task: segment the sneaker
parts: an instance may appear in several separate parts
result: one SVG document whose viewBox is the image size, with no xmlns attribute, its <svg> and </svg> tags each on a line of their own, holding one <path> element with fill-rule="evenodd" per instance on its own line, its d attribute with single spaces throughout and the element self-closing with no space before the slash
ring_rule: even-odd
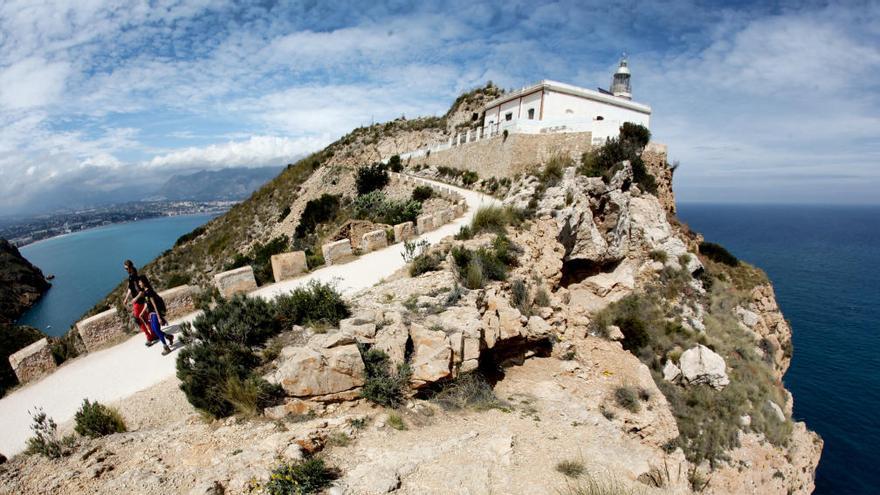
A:
<svg viewBox="0 0 880 495">
<path fill-rule="evenodd" d="M 156 343 L 157 341 L 158 343 L 158 339 L 154 339 L 147 341 L 145 344 L 145 346 L 150 347 Z"/>
<path fill-rule="evenodd" d="M 162 355 L 166 355 L 170 353 L 171 351 L 170 347 L 167 345 L 165 345 L 163 350 Z"/>
<path fill-rule="evenodd" d="M 172 346 L 174 345 L 174 340 L 175 338 L 173 334 L 166 334 L 166 336 L 169 342 L 169 345 Z"/>
</svg>

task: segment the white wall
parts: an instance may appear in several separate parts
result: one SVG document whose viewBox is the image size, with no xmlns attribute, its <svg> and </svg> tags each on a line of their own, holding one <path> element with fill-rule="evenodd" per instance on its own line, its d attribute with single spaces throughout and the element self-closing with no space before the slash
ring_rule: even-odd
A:
<svg viewBox="0 0 880 495">
<path fill-rule="evenodd" d="M 641 112 L 564 93 L 549 91 L 545 94 L 544 109 L 544 119 L 575 120 L 582 121 L 591 120 L 595 121 L 597 116 L 601 116 L 606 123 L 616 122 L 618 127 L 624 122 L 630 122 L 649 127 L 650 115 Z"/>
</svg>

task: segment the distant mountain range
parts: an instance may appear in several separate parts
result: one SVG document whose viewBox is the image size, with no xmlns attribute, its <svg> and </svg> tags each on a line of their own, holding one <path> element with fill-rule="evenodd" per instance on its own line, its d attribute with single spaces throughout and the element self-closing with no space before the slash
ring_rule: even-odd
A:
<svg viewBox="0 0 880 495">
<path fill-rule="evenodd" d="M 150 198 L 143 199 L 167 200 L 172 201 L 198 201 L 243 200 L 259 187 L 280 173 L 283 167 L 263 167 L 261 168 L 230 168 L 215 170 L 204 170 L 193 173 L 172 175 Z"/>
</svg>

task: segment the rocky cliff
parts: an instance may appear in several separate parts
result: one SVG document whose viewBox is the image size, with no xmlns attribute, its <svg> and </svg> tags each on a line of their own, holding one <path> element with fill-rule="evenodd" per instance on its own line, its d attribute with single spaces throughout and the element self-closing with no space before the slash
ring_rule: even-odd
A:
<svg viewBox="0 0 880 495">
<path fill-rule="evenodd" d="M 702 238 L 675 219 L 670 169 L 656 146 L 640 150 L 651 180 L 626 160 L 598 173 L 573 164 L 540 166 L 501 186 L 478 182 L 471 186 L 495 191 L 505 206 L 482 211 L 467 230 L 426 249 L 419 270 L 403 270 L 349 299 L 352 316 L 335 324 L 290 327 L 261 348 L 260 377 L 277 386 L 283 398 L 257 417 L 244 415 L 206 423 L 171 380 L 117 405 L 133 431 L 81 441 L 64 458 L 17 457 L 0 472 L 0 489 L 26 493 L 255 493 L 272 485 L 272 469 L 316 456 L 333 468 L 332 494 L 515 493 L 640 493 L 787 494 L 811 492 L 823 440 L 791 417 L 793 399 L 781 380 L 791 359 L 791 330 L 777 306 L 772 286 L 763 271 L 714 250 L 701 250 Z M 353 188 L 353 166 L 418 143 L 444 131 L 432 128 L 353 134 L 323 153 L 313 169 L 297 180 L 297 193 L 259 192 L 243 212 L 277 208 L 241 236 L 226 241 L 239 247 L 295 229 L 304 199 Z M 443 178 L 443 169 L 410 167 L 405 172 Z M 195 239 L 194 245 L 216 238 L 221 220 Z M 377 373 L 377 351 L 390 371 Z M 402 395 L 392 400 L 376 391 Z"/>
<path fill-rule="evenodd" d="M 50 287 L 41 270 L 33 265 L 21 255 L 17 248 L 4 239 L 0 239 L 0 323 L 12 323 L 37 301 Z"/>
</svg>

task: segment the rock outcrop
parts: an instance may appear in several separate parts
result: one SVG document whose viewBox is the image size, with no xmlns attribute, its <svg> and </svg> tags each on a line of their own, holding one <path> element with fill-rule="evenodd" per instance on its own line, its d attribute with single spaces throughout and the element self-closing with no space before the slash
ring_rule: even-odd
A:
<svg viewBox="0 0 880 495">
<path fill-rule="evenodd" d="M 23 257 L 17 248 L 4 239 L 0 239 L 0 323 L 12 323 L 16 320 L 42 296 L 50 287 L 41 270 L 33 265 Z"/>
</svg>

